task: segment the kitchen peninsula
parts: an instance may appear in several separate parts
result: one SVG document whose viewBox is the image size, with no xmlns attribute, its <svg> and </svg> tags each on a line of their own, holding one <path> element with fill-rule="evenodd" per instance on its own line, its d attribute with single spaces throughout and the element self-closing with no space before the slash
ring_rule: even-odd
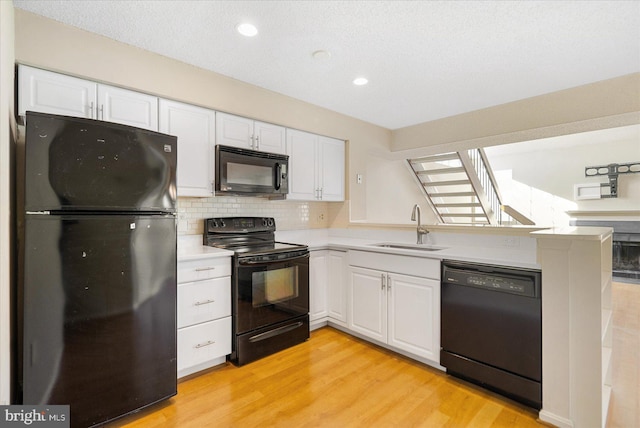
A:
<svg viewBox="0 0 640 428">
<path fill-rule="evenodd" d="M 327 250 L 346 256 L 353 250 L 406 256 L 419 263 L 419 258 L 433 260 L 450 259 L 518 267 L 537 268 L 542 270 L 542 330 L 543 404 L 539 416 L 541 420 L 560 427 L 593 426 L 593 421 L 600 420 L 604 427 L 611 391 L 611 255 L 612 233 L 610 228 L 575 227 L 562 229 L 516 228 L 474 228 L 433 226 L 428 245 L 445 249 L 438 251 L 426 251 L 373 246 L 381 242 L 415 244 L 415 230 L 399 230 L 367 229 L 364 225 L 346 229 L 287 231 L 279 232 L 277 239 L 306 243 L 313 252 Z M 328 315 L 316 327 L 325 323 L 351 333 L 345 323 L 332 316 L 329 308 Z M 438 368 L 436 362 L 412 357 Z"/>
</svg>

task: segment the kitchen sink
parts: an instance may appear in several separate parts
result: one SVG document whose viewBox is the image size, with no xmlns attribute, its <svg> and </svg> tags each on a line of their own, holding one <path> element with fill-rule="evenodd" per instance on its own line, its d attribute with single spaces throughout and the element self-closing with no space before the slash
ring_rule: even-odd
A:
<svg viewBox="0 0 640 428">
<path fill-rule="evenodd" d="M 414 244 L 389 243 L 379 243 L 377 244 L 372 244 L 372 246 L 377 247 L 395 249 L 411 250 L 426 251 L 438 251 L 446 249 L 442 247 L 435 247 L 426 245 Z"/>
</svg>

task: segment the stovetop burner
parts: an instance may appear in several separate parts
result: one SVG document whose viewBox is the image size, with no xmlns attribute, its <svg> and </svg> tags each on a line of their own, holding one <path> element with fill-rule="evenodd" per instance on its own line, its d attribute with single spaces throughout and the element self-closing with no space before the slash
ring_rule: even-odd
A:
<svg viewBox="0 0 640 428">
<path fill-rule="evenodd" d="M 238 255 L 251 254 L 250 255 L 293 251 L 301 250 L 308 247 L 304 245 L 294 244 L 279 242 L 275 242 L 271 243 L 258 244 L 246 245 L 223 245 L 225 244 L 214 245 L 217 247 L 226 249 L 232 251 Z"/>
<path fill-rule="evenodd" d="M 226 217 L 205 219 L 205 230 L 203 238 L 204 245 L 226 249 L 232 251 L 238 256 L 270 254 L 299 251 L 308 249 L 306 245 L 286 243 L 275 241 L 275 233 L 276 227 L 274 218 L 264 217 Z"/>
</svg>

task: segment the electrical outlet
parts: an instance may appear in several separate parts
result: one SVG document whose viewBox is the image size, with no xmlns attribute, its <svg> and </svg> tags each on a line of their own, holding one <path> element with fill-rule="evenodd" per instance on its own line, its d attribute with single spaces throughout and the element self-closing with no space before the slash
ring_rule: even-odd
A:
<svg viewBox="0 0 640 428">
<path fill-rule="evenodd" d="M 324 214 L 319 214 L 317 217 L 317 222 L 321 222 L 324 221 Z"/>
</svg>

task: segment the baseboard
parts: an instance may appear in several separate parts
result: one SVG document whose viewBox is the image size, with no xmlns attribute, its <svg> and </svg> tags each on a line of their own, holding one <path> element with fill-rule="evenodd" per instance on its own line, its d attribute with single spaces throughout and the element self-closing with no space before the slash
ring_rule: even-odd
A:
<svg viewBox="0 0 640 428">
<path fill-rule="evenodd" d="M 546 411 L 543 408 L 539 413 L 539 419 L 543 422 L 556 426 L 560 428 L 574 428 L 573 421 L 559 416 L 553 413 Z"/>
</svg>

